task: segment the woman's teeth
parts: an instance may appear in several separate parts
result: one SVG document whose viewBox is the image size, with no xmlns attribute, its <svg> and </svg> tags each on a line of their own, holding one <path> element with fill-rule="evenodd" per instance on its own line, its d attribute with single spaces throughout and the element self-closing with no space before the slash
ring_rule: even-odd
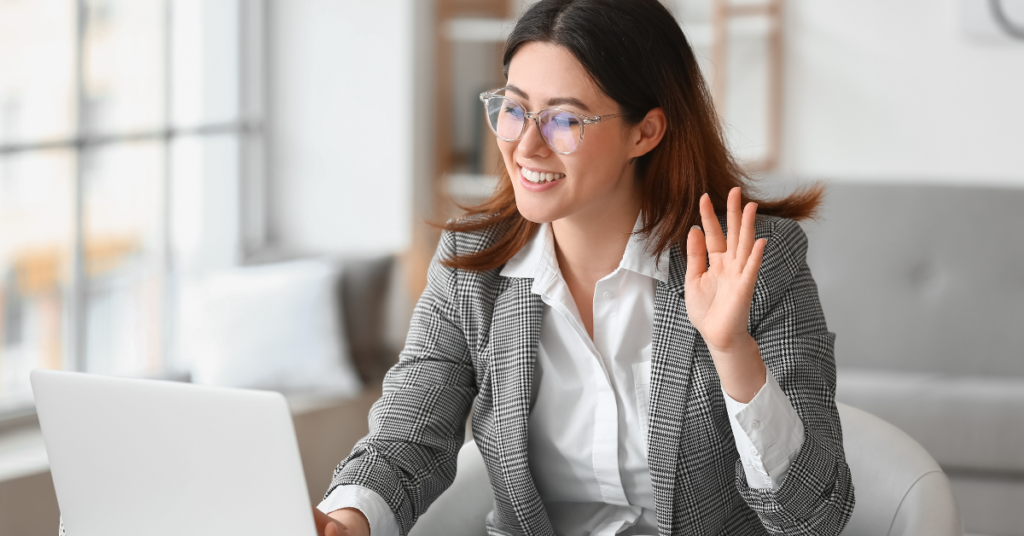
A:
<svg viewBox="0 0 1024 536">
<path fill-rule="evenodd" d="M 561 173 L 546 173 L 526 170 L 525 168 L 521 169 L 522 176 L 532 183 L 540 183 L 553 182 L 561 179 L 565 177 L 565 174 Z"/>
</svg>

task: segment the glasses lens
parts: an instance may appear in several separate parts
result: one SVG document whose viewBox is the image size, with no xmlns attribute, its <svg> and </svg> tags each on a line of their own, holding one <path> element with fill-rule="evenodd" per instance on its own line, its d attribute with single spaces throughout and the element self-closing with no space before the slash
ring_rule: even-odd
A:
<svg viewBox="0 0 1024 536">
<path fill-rule="evenodd" d="M 525 119 L 525 111 L 517 104 L 511 100 L 499 97 L 486 99 L 485 103 L 489 124 L 498 137 L 507 140 L 513 140 L 518 138 L 522 132 Z"/>
<path fill-rule="evenodd" d="M 565 154 L 573 153 L 581 143 L 581 122 L 577 117 L 567 112 L 556 110 L 551 110 L 544 113 L 540 118 L 541 132 L 547 143 L 554 151 Z"/>
</svg>

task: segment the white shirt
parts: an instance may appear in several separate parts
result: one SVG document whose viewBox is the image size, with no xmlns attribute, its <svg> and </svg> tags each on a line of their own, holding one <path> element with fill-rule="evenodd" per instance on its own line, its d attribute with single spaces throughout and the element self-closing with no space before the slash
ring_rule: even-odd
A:
<svg viewBox="0 0 1024 536">
<path fill-rule="evenodd" d="M 543 298 L 544 306 L 534 383 L 534 403 L 528 429 L 531 473 L 556 533 L 563 536 L 596 536 L 657 534 L 656 512 L 646 450 L 651 350 L 656 285 L 668 278 L 668 253 L 657 262 L 637 235 L 631 237 L 618 268 L 596 283 L 593 307 L 593 340 L 587 333 L 557 263 L 551 226 L 545 223 L 523 249 L 508 262 L 500 274 L 505 277 L 533 278 L 532 292 Z M 723 392 L 737 447 L 750 487 L 777 489 L 803 442 L 803 423 L 769 371 L 765 385 L 747 405 L 735 401 Z M 368 518 L 373 536 L 399 536 L 398 523 L 384 499 L 370 489 L 353 485 L 337 487 L 318 507 L 324 513 L 347 507 L 359 508 Z"/>
</svg>

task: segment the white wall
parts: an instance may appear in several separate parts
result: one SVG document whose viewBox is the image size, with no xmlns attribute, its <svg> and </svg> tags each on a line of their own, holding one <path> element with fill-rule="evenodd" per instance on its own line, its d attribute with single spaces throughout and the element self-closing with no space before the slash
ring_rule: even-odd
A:
<svg viewBox="0 0 1024 536">
<path fill-rule="evenodd" d="M 416 80 L 416 13 L 424 9 L 419 0 L 275 0 L 269 5 L 270 69 L 269 98 L 271 138 L 270 167 L 272 187 L 270 215 L 272 233 L 279 244 L 292 249 L 312 251 L 394 252 L 407 248 L 411 238 L 414 176 L 428 171 L 422 163 L 430 151 L 416 150 L 413 117 L 418 92 L 433 85 Z"/>
<path fill-rule="evenodd" d="M 1024 186 L 1024 41 L 1001 37 L 990 13 L 989 0 L 784 0 L 784 97 L 782 155 L 778 175 L 807 179 L 901 181 Z M 730 141 L 737 156 L 750 158 L 760 155 L 764 149 L 765 67 L 764 41 L 741 30 L 759 26 L 739 18 L 731 27 L 726 121 Z M 684 24 L 707 75 L 714 76 L 710 67 L 707 28 L 698 28 L 710 20 L 711 0 L 666 0 Z M 1024 0 L 1001 0 L 1009 17 L 1024 26 Z M 992 34 L 984 38 L 977 35 L 978 23 Z M 973 21 L 971 34 L 964 30 L 966 21 Z"/>
<path fill-rule="evenodd" d="M 1024 185 L 1024 43 L 982 41 L 962 31 L 959 0 L 786 0 L 785 98 L 782 173 L 809 179 L 922 181 L 948 183 Z"/>
</svg>

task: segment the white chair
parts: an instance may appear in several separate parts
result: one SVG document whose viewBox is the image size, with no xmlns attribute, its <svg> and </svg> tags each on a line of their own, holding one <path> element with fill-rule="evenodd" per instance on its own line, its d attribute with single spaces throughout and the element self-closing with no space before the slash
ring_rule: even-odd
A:
<svg viewBox="0 0 1024 536">
<path fill-rule="evenodd" d="M 846 536 L 964 536 L 958 507 L 953 495 L 948 479 L 932 456 L 906 433 L 880 418 L 848 405 L 838 403 L 844 438 L 844 449 L 854 482 L 856 502 L 853 514 L 842 534 Z"/>
<path fill-rule="evenodd" d="M 840 403 L 838 407 L 843 428 L 845 454 L 852 473 L 856 492 L 856 506 L 843 536 L 964 536 L 958 509 L 947 478 L 933 458 L 914 440 L 894 426 L 868 413 Z M 481 536 L 485 533 L 484 519 L 493 506 L 493 497 L 484 463 L 474 441 L 464 444 L 459 454 L 457 475 L 453 484 L 425 513 L 411 531 L 410 536 Z"/>
</svg>

